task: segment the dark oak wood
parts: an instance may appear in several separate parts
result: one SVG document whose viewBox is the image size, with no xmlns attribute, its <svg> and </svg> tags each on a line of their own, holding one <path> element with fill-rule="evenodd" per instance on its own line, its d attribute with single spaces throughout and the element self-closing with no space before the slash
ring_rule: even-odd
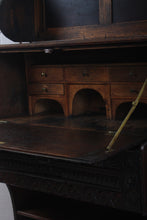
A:
<svg viewBox="0 0 147 220">
<path fill-rule="evenodd" d="M 109 78 L 107 70 L 105 66 L 95 65 L 70 65 L 66 67 L 65 68 L 65 80 L 68 82 L 74 83 L 78 83 L 89 82 L 87 83 L 96 82 L 108 82 Z"/>
<path fill-rule="evenodd" d="M 51 65 L 53 66 L 48 66 L 44 67 L 40 66 L 32 67 L 30 71 L 29 77 L 29 81 L 32 82 L 42 82 L 40 83 L 47 82 L 54 82 L 59 81 L 57 82 L 63 81 L 63 69 L 61 65 L 61 67 L 58 65 L 55 66 Z"/>
<path fill-rule="evenodd" d="M 147 75 L 147 67 L 146 65 L 142 66 L 138 65 L 138 66 L 131 64 L 133 65 L 118 65 L 120 66 L 114 65 L 110 66 L 109 72 L 110 76 L 110 80 L 113 82 L 142 82 L 140 81 L 144 82 Z"/>
<path fill-rule="evenodd" d="M 46 156 L 50 156 L 52 155 L 60 157 L 75 158 L 79 159 L 83 157 L 86 159 L 87 155 L 96 153 L 102 155 L 99 157 L 107 157 L 105 150 L 108 144 L 112 138 L 113 134 L 109 134 L 109 129 L 113 128 L 117 129 L 117 123 L 115 126 L 108 123 L 107 125 L 100 121 L 100 116 L 96 118 L 99 119 L 99 123 L 95 124 L 95 127 L 90 125 L 91 123 L 89 118 L 87 116 L 87 123 L 85 117 L 82 124 L 82 119 L 64 119 L 64 117 L 52 117 L 45 117 L 40 119 L 26 118 L 23 123 L 23 119 L 16 119 L 5 121 L 1 124 L 0 128 L 1 134 L 1 149 L 6 149 L 11 151 L 15 151 L 42 155 Z M 115 147 L 118 151 L 125 146 L 134 145 L 145 137 L 146 128 L 144 123 L 144 132 L 141 131 L 136 137 L 135 127 L 135 123 L 131 125 L 134 126 L 134 133 L 131 134 L 128 130 L 122 135 L 116 144 Z M 89 127 L 86 126 L 89 124 Z M 101 128 L 101 130 L 98 129 Z"/>
<path fill-rule="evenodd" d="M 20 187 L 29 190 L 39 191 L 43 193 L 49 193 L 67 198 L 73 198 L 77 200 L 90 202 L 96 204 L 132 211 L 139 213 L 145 212 L 141 204 L 144 199 L 144 194 L 141 193 L 140 187 L 143 183 L 142 181 L 140 186 L 142 162 L 142 149 L 146 149 L 146 144 L 139 146 L 136 148 L 123 149 L 123 151 L 111 153 L 109 156 L 107 153 L 104 161 L 104 157 L 96 157 L 99 161 L 95 160 L 95 163 L 88 163 L 83 160 L 67 160 L 54 157 L 48 157 L 39 155 L 37 156 L 30 153 L 23 153 L 5 148 L 1 149 L 1 158 L 0 162 L 1 176 L 1 181 L 7 182 L 8 184 L 16 187 L 16 191 Z M 37 206 L 36 202 L 41 201 L 41 195 L 38 195 L 38 199 L 33 197 L 35 202 L 31 205 Z M 23 207 L 17 210 L 23 210 Z M 31 196 L 31 195 L 28 191 L 28 195 Z M 92 158 L 92 155 L 88 156 Z M 1 168 L 5 167 L 5 170 Z M 25 209 L 29 211 L 29 208 Z M 22 198 L 19 193 L 20 198 Z M 110 202 L 110 198 L 112 202 Z"/>
<path fill-rule="evenodd" d="M 58 101 L 59 99 L 58 97 L 60 94 L 63 101 L 61 104 L 66 116 L 72 115 L 76 112 L 84 112 L 85 107 L 83 106 L 93 106 L 93 109 L 87 107 L 87 113 L 89 108 L 95 113 L 93 102 L 99 102 L 99 108 L 105 108 L 106 110 L 107 119 L 114 119 L 118 104 L 116 105 L 118 99 L 120 105 L 120 98 L 122 103 L 127 102 L 129 98 L 135 100 L 147 75 L 146 70 L 146 63 L 125 63 L 121 64 L 121 63 L 116 65 L 112 64 L 99 64 L 101 65 L 94 64 L 64 65 L 50 65 L 35 66 L 30 64 L 30 68 L 27 73 L 29 98 L 30 114 L 35 114 L 35 107 L 37 99 L 37 96 L 33 98 L 34 95 L 38 95 L 38 100 L 46 98 Z M 81 96 L 81 98 L 76 101 L 78 105 L 74 106 L 74 100 L 79 92 L 88 90 L 88 89 L 96 92 L 102 97 L 103 101 L 101 105 L 101 99 L 97 98 L 93 99 L 90 103 L 88 100 L 88 92 L 87 95 L 87 99 Z M 145 91 L 142 97 L 142 102 L 146 103 L 147 96 Z M 57 78 L 54 78 L 56 74 Z M 137 83 L 139 79 L 140 83 Z M 41 95 L 47 95 L 45 97 Z M 86 105 L 84 103 L 86 100 Z M 132 83 L 130 86 L 130 82 Z M 73 109 L 78 108 L 75 110 Z M 98 106 L 97 109 L 98 112 Z"/>
<path fill-rule="evenodd" d="M 106 116 L 100 116 L 93 115 L 91 119 L 87 115 L 87 118 L 77 117 L 69 119 L 62 116 L 55 117 L 51 114 L 48 119 L 46 116 L 41 116 L 3 119 L 0 125 L 1 134 L 0 159 L 1 180 L 11 186 L 15 186 L 17 191 L 19 187 L 33 191 L 33 190 L 75 199 L 79 200 L 136 212 L 141 213 L 146 212 L 145 182 L 146 165 L 140 162 L 140 154 L 144 159 L 146 150 L 142 152 L 142 148 L 147 149 L 144 144 L 146 139 L 146 121 L 140 122 L 134 121 L 134 124 L 128 124 L 128 126 L 114 147 L 115 151 L 108 154 L 104 151 L 107 145 L 113 136 L 114 132 L 119 127 L 120 122 L 106 120 Z M 76 106 L 79 101 L 81 106 L 86 102 L 81 99 L 87 95 L 86 101 L 93 100 L 97 97 L 97 93 L 92 92 L 97 91 L 102 95 L 103 99 L 111 100 L 106 104 L 107 109 L 112 108 L 112 116 L 115 117 L 117 105 L 125 102 L 132 101 L 135 96 L 127 93 L 126 87 L 130 88 L 141 84 L 146 76 L 146 63 L 122 63 L 78 64 L 68 65 L 64 63 L 59 65 L 52 65 L 48 63 L 51 59 L 44 59 L 44 54 L 33 55 L 25 56 L 27 63 L 26 70 L 28 83 L 31 78 L 27 75 L 32 73 L 32 70 L 37 72 L 37 77 L 30 82 L 35 84 L 40 82 L 40 85 L 44 84 L 42 77 L 38 76 L 38 71 L 40 74 L 40 68 L 44 70 L 49 70 L 50 76 L 47 80 L 54 87 L 59 79 L 60 85 L 64 84 L 66 96 L 62 95 L 37 95 L 29 96 L 30 100 L 30 104 L 39 100 L 53 100 L 59 102 L 64 110 L 64 115 L 69 114 L 69 110 L 67 104 L 69 100 Z M 24 206 L 18 209 L 17 215 L 20 219 L 29 218 L 31 214 L 28 210 L 34 210 L 37 208 L 38 215 L 34 218 L 39 218 L 39 210 L 35 203 L 33 201 L 34 207 L 24 209 Z M 121 90 L 123 97 L 114 97 L 112 92 L 114 86 L 125 89 Z M 7 64 L 3 66 L 3 70 L 7 71 L 9 60 L 10 55 L 1 55 Z M 82 74 L 85 67 L 91 74 L 89 81 Z M 16 70 L 23 75 L 19 78 L 19 82 L 24 83 L 25 72 Z M 16 64 L 18 59 L 17 55 L 12 54 L 14 64 Z M 128 74 L 133 70 L 136 75 L 134 80 L 131 80 L 132 75 Z M 11 115 L 18 115 L 17 108 Z M 77 93 L 79 97 L 75 99 L 73 95 Z M 146 104 L 146 94 L 142 100 Z M 142 193 L 138 180 L 141 180 Z M 86 92 L 82 95 L 77 92 L 82 91 Z M 135 182 L 132 189 L 132 177 Z M 14 67 L 12 73 L 9 68 L 11 74 L 15 74 Z M 57 79 L 53 76 L 57 71 Z M 120 70 L 121 75 L 116 73 Z M 2 76 L 5 77 L 5 72 L 3 72 Z M 24 199 L 23 195 L 19 201 Z M 136 79 L 140 79 L 138 84 Z M 37 195 L 39 200 L 41 195 Z M 113 199 L 113 203 L 108 202 Z M 144 174 L 141 176 L 142 169 Z M 14 91 L 18 88 L 16 85 Z M 9 106 L 6 107 L 8 112 Z M 98 179 L 94 180 L 97 175 Z M 22 92 L 21 98 L 24 96 Z M 120 170 L 116 171 L 120 166 Z M 104 106 L 102 101 L 101 106 Z M 40 101 L 38 108 L 40 108 Z M 127 160 L 129 162 L 126 166 Z M 119 180 L 126 180 L 122 182 Z M 95 200 L 95 193 L 97 196 Z M 143 201 L 143 208 L 141 205 Z M 41 217 L 43 218 L 44 212 Z M 49 102 L 49 105 L 53 102 Z"/>
<path fill-rule="evenodd" d="M 15 41 L 19 41 L 17 42 L 24 41 L 31 41 L 33 40 L 35 36 L 34 23 L 34 3 L 32 0 L 31 2 L 28 0 L 22 3 L 21 4 L 19 0 L 8 0 L 4 1 L 5 0 L 1 1 L 0 10 L 0 28 L 3 33 L 9 38 Z M 28 31 L 23 31 L 26 30 Z M 29 4 L 29 8 L 28 6 Z"/>
<path fill-rule="evenodd" d="M 111 92 L 112 98 L 120 98 L 118 97 L 122 98 L 125 97 L 129 98 L 130 97 L 134 97 L 134 99 L 139 92 L 141 88 L 142 84 L 136 83 L 130 85 L 130 83 L 127 84 L 127 83 L 123 85 L 124 84 L 120 84 L 116 83 L 118 84 L 116 85 L 113 84 L 111 88 Z M 146 98 L 147 96 L 147 89 L 145 89 L 144 94 L 143 92 L 142 98 Z"/>
<path fill-rule="evenodd" d="M 32 204 L 33 204 L 34 200 L 38 198 L 40 198 L 40 202 L 38 202 L 40 207 L 37 209 L 33 208 L 33 206 L 26 206 L 25 209 L 20 208 L 17 213 L 18 213 L 18 219 L 24 220 L 24 216 L 29 216 L 34 219 L 39 219 L 43 220 L 44 218 L 49 220 L 52 219 L 58 220 L 59 219 L 65 220 L 69 219 L 74 220 L 76 219 L 79 220 L 82 218 L 87 219 L 94 218 L 105 217 L 109 214 L 111 216 L 119 217 L 120 215 L 124 217 L 128 216 L 133 217 L 138 216 L 139 218 L 139 215 L 127 212 L 125 213 L 116 210 L 115 212 L 111 209 L 107 209 L 107 214 L 106 212 L 103 208 L 95 205 L 92 206 L 91 204 L 72 200 L 70 199 L 64 199 L 59 197 L 51 196 L 51 195 L 47 197 L 45 194 L 41 194 L 36 192 L 35 195 L 32 191 L 28 191 L 32 197 L 28 198 L 30 199 Z M 14 187 L 10 187 L 9 185 L 9 187 L 11 191 L 15 196 L 15 200 L 17 200 L 15 195 L 19 193 L 25 203 L 26 198 L 23 197 L 22 194 L 26 193 L 27 196 L 29 194 L 28 193 L 25 189 L 23 192 L 19 189 L 15 190 L 17 189 Z"/>
<path fill-rule="evenodd" d="M 112 7 L 111 9 L 112 5 L 112 0 L 99 0 L 100 14 L 99 18 L 100 20 L 100 24 L 104 25 L 108 25 L 112 23 Z"/>
<path fill-rule="evenodd" d="M 13 5 L 20 3 L 16 0 L 12 0 L 10 5 L 7 0 L 3 1 L 1 7 L 1 28 L 6 35 L 12 39 L 18 41 L 31 41 L 35 39 L 38 40 L 73 40 L 71 39 L 80 40 L 89 40 L 96 39 L 96 43 L 97 42 L 112 40 L 114 43 L 117 39 L 119 42 L 127 39 L 136 41 L 139 40 L 146 39 L 146 34 L 147 26 L 146 22 L 147 18 L 143 14 L 145 10 L 146 3 L 142 5 L 139 0 L 136 0 L 132 12 L 130 5 L 132 4 L 132 0 L 128 3 L 124 2 L 118 5 L 115 1 L 107 0 L 95 0 L 91 1 L 87 0 L 87 5 L 84 1 L 85 7 L 79 7 L 71 0 L 67 2 L 67 0 L 54 2 L 51 4 L 47 1 L 33 0 L 28 12 L 27 7 L 28 3 L 26 1 L 18 8 L 18 12 L 13 9 Z M 120 9 L 123 15 L 126 16 L 126 11 L 124 5 L 127 6 L 129 5 L 127 12 L 131 18 L 126 23 L 126 19 L 123 20 L 122 16 L 118 11 Z M 23 32 L 24 28 L 26 28 L 28 32 L 27 36 Z M 13 12 L 13 17 L 10 12 L 10 11 Z M 136 18 L 135 15 L 139 12 L 139 13 Z M 19 14 L 19 10 L 23 11 Z M 80 1 L 79 5 L 83 3 Z M 143 4 L 145 0 L 142 0 Z M 15 18 L 16 22 L 13 22 Z M 114 23 L 111 21 L 114 20 Z M 7 23 L 7 26 L 4 24 Z"/>
<path fill-rule="evenodd" d="M 1 53 L 0 58 L 0 70 L 1 68 L 0 77 L 0 88 L 1 92 L 0 105 L 0 117 L 5 117 L 17 115 L 22 115 L 26 113 L 27 107 L 26 108 L 27 102 L 26 88 L 25 75 L 25 68 L 24 70 L 25 65 L 24 63 L 23 56 L 17 55 L 19 54 L 15 55 L 12 56 L 7 54 L 3 55 Z"/>
<path fill-rule="evenodd" d="M 45 94 L 56 95 L 64 95 L 64 88 L 63 84 L 41 84 L 33 83 L 35 84 L 31 84 L 29 87 L 29 91 L 30 95 L 35 95 L 39 94 L 41 95 Z"/>
<path fill-rule="evenodd" d="M 117 209 L 147 215 L 147 164 L 146 160 L 147 154 L 147 93 L 146 89 L 137 108 L 113 147 L 113 151 L 107 153 L 106 148 L 129 110 L 147 76 L 147 27 L 146 4 L 145 0 L 87 0 L 83 1 L 63 0 L 37 0 L 21 2 L 17 0 L 2 0 L 0 6 L 0 28 L 5 35 L 14 41 L 34 41 L 30 43 L 22 43 L 11 45 L 0 45 L 0 87 L 1 91 L 0 104 L 0 181 L 8 185 L 12 198 L 15 215 L 15 219 L 20 220 L 36 219 L 41 220 L 75 220 L 100 218 L 100 208 L 104 216 L 109 207 L 117 212 Z"/>
</svg>

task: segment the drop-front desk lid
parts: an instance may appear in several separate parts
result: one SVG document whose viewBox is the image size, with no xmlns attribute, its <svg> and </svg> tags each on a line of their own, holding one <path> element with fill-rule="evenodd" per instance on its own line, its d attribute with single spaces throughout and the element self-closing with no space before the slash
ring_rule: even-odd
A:
<svg viewBox="0 0 147 220">
<path fill-rule="evenodd" d="M 110 153 L 106 152 L 106 148 L 112 138 L 114 134 L 114 129 L 116 126 L 110 122 L 106 122 L 100 125 L 100 120 L 93 118 L 93 121 L 85 118 L 69 119 L 65 119 L 61 118 L 57 120 L 54 118 L 44 118 L 40 117 L 39 119 L 35 118 L 34 119 L 25 117 L 27 118 L 21 119 L 15 119 L 0 121 L 0 150 L 5 151 L 9 151 L 33 155 L 38 155 L 42 157 L 50 157 L 59 159 L 79 161 L 85 163 L 94 163 L 107 158 L 123 150 L 137 146 L 143 144 L 146 140 L 147 126 L 141 128 L 139 127 L 135 129 L 133 127 L 133 122 L 128 123 L 128 127 L 125 128 L 116 142 L 113 147 L 113 151 L 109 152 Z M 117 121 L 117 126 L 119 124 Z M 141 122 L 145 124 L 145 122 Z"/>
</svg>

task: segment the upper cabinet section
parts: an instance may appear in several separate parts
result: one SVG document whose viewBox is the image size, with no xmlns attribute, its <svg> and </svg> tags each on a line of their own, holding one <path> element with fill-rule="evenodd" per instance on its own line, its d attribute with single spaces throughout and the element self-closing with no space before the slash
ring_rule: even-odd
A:
<svg viewBox="0 0 147 220">
<path fill-rule="evenodd" d="M 87 38 L 86 33 L 90 32 L 89 28 L 94 27 L 98 27 L 100 24 L 100 1 L 102 0 L 42 0 L 39 4 L 44 6 L 40 7 L 44 10 L 41 12 L 37 12 L 35 13 L 38 17 L 38 14 L 43 15 L 40 25 L 37 27 L 42 27 L 43 32 L 40 32 L 40 29 L 38 29 L 38 34 L 36 31 L 36 35 L 41 39 L 47 40 L 51 40 L 82 39 Z"/>
<path fill-rule="evenodd" d="M 60 40 L 68 41 L 79 40 L 85 42 L 105 43 L 110 42 L 114 42 L 142 40 L 147 40 L 147 0 L 27 0 L 23 1 L 17 0 L 0 0 L 0 28 L 7 37 L 14 41 L 56 41 Z"/>
<path fill-rule="evenodd" d="M 94 25 L 99 23 L 99 1 L 97 0 L 51 0 L 45 0 L 45 20 L 46 26 L 47 28 L 70 27 L 77 26 L 90 25 Z"/>
<path fill-rule="evenodd" d="M 45 40 L 66 40 L 72 39 L 93 40 L 93 39 L 97 42 L 117 41 L 128 40 L 132 40 L 147 39 L 147 0 L 75 0 L 42 0 L 41 4 L 44 6 L 41 7 L 43 10 L 41 14 L 43 15 L 41 21 L 43 22 L 41 26 L 43 31 L 38 30 L 38 37 Z"/>
<path fill-rule="evenodd" d="M 127 22 L 134 21 L 147 20 L 147 0 L 113 0 L 112 3 L 112 11 L 113 13 L 112 20 L 114 23 L 119 22 Z"/>
</svg>

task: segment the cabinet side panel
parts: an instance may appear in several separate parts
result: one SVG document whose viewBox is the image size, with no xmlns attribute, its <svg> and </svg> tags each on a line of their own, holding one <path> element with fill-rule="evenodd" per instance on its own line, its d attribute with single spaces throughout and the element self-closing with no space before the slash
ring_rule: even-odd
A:
<svg viewBox="0 0 147 220">
<path fill-rule="evenodd" d="M 24 114 L 26 111 L 26 105 L 27 107 L 26 98 L 26 94 L 25 75 L 25 71 L 24 64 L 23 55 L 7 54 L 1 54 L 0 57 L 0 108 L 0 118 L 4 117 L 8 117 L 20 115 Z"/>
</svg>

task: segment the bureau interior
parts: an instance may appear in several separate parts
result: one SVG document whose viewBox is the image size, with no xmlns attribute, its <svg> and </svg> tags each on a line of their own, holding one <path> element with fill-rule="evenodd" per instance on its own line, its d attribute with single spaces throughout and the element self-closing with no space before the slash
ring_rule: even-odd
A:
<svg viewBox="0 0 147 220">
<path fill-rule="evenodd" d="M 147 64 L 145 59 L 140 52 L 141 48 L 136 48 L 126 49 L 122 48 L 121 53 L 116 49 L 101 50 L 97 51 L 91 50 L 87 52 L 83 51 L 59 51 L 49 55 L 45 54 L 40 56 L 39 54 L 32 56 L 26 58 L 27 62 L 27 69 L 26 73 L 27 77 L 27 84 L 29 100 L 29 113 L 32 115 L 43 112 L 50 113 L 59 113 L 68 118 L 70 116 L 76 116 L 91 115 L 104 116 L 109 120 L 122 120 L 126 115 L 131 107 L 132 101 L 134 101 L 147 75 Z M 132 119 L 141 119 L 146 118 L 146 89 L 135 112 L 132 117 Z"/>
<path fill-rule="evenodd" d="M 50 54 L 37 53 L 31 54 L 18 54 L 1 54 L 1 88 L 2 92 L 0 114 L 1 118 L 6 117 L 27 115 L 34 115 L 39 113 L 54 114 L 59 114 L 67 118 L 70 116 L 95 115 L 104 116 L 110 120 L 115 120 L 124 118 L 131 106 L 132 101 L 134 101 L 147 75 L 147 65 L 145 57 L 141 51 L 147 48 L 137 48 L 121 49 L 121 54 L 118 49 L 95 50 L 83 51 L 68 51 L 64 52 L 59 50 Z M 146 118 L 146 90 L 134 114 L 133 119 L 139 119 Z"/>
<path fill-rule="evenodd" d="M 132 101 L 134 101 L 147 75 L 147 64 L 145 60 L 137 62 L 135 60 L 139 57 L 133 57 L 134 49 L 128 51 L 129 60 L 122 59 L 123 53 L 126 54 L 126 50 L 122 49 L 122 53 L 118 54 L 116 49 L 110 50 L 103 54 L 103 50 L 99 51 L 78 52 L 78 57 L 76 51 L 68 52 L 59 51 L 52 54 L 45 54 L 41 53 L 35 54 L 11 54 L 1 54 L 0 64 L 1 68 L 0 81 L 1 93 L 0 106 L 0 125 L 2 132 L 6 131 L 0 141 L 8 143 L 10 138 L 10 146 L 22 145 L 22 149 L 32 143 L 35 148 L 36 131 L 44 139 L 44 143 L 39 143 L 45 148 L 40 148 L 46 155 L 47 144 L 52 142 L 53 137 L 56 137 L 56 149 L 50 144 L 51 148 L 49 153 L 65 156 L 74 157 L 78 157 L 92 151 L 96 151 L 100 144 L 104 150 L 107 145 L 120 125 L 122 120 L 130 109 Z M 147 114 L 147 88 L 146 88 L 140 102 L 131 119 L 128 123 L 123 134 L 132 135 L 136 135 L 143 140 L 146 138 L 146 134 L 147 128 L 146 124 Z M 18 140 L 13 143 L 10 135 L 12 128 L 14 132 L 12 136 L 18 135 Z M 74 142 L 71 147 L 71 138 L 75 136 L 75 141 L 78 140 L 79 145 Z M 24 140 L 23 136 L 25 136 L 29 140 Z M 93 145 L 91 148 L 91 140 L 93 140 Z M 102 62 L 105 55 L 105 63 Z M 30 127 L 32 130 L 30 139 Z M 112 52 L 113 56 L 109 56 Z M 116 56 L 118 61 L 116 63 Z M 78 146 L 80 147 L 77 151 Z"/>
</svg>

